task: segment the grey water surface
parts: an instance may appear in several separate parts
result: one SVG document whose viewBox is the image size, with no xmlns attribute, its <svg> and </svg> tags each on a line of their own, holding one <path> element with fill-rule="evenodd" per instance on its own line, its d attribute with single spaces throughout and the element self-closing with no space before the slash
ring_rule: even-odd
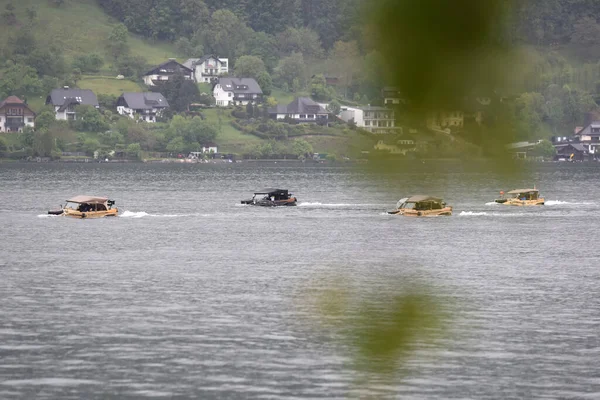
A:
<svg viewBox="0 0 600 400">
<path fill-rule="evenodd" d="M 0 399 L 219 398 L 342 398 L 353 397 L 434 399 L 558 398 L 563 399 L 600 398 L 600 252 L 597 245 L 600 220 L 600 164 L 538 164 L 532 173 L 508 179 L 490 173 L 487 169 L 449 163 L 441 168 L 424 164 L 375 175 L 353 167 L 306 164 L 243 163 L 218 165 L 142 164 L 0 164 Z M 327 287 L 330 276 L 343 276 L 362 290 L 377 291 L 391 281 L 407 277 L 424 282 L 453 307 L 451 332 L 434 348 L 420 349 L 410 361 L 408 374 L 393 385 L 381 385 L 359 392 L 347 349 L 333 336 L 310 321 L 312 310 L 302 295 L 307 285 Z M 45 215 L 47 210 L 57 208 L 66 198 L 80 193 L 114 198 L 122 216 L 95 220 L 79 220 Z M 414 219 L 385 214 L 400 198 L 413 194 L 442 195 L 455 210 L 452 217 Z M 271 186 L 287 187 L 299 198 L 299 207 L 265 208 L 239 205 L 255 189 Z M 548 201 L 540 208 L 512 208 L 491 203 L 499 191 L 536 184 Z"/>
</svg>

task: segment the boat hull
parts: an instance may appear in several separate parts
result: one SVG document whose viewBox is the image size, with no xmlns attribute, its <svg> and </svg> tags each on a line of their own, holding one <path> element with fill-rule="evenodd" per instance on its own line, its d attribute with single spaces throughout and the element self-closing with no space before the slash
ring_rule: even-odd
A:
<svg viewBox="0 0 600 400">
<path fill-rule="evenodd" d="M 431 210 L 425 210 L 403 209 L 399 209 L 392 213 L 395 215 L 399 215 L 411 217 L 425 217 L 444 216 L 448 216 L 452 215 L 452 207 L 445 207 L 441 209 Z"/>
<path fill-rule="evenodd" d="M 275 201 L 267 200 L 245 200 L 241 201 L 241 204 L 244 204 L 256 206 L 270 207 L 285 206 L 296 206 L 297 202 L 296 198 L 292 198 L 284 200 L 273 200 Z"/>
<path fill-rule="evenodd" d="M 537 206 L 544 205 L 545 201 L 545 199 L 541 198 L 534 200 L 521 200 L 514 198 L 515 199 L 512 198 L 508 199 L 499 199 L 495 200 L 495 202 L 500 204 L 512 206 Z"/>
<path fill-rule="evenodd" d="M 64 209 L 62 215 L 73 218 L 86 219 L 91 219 L 107 217 L 112 216 L 118 216 L 118 209 L 115 208 L 113 209 L 98 211 L 80 212 L 80 211 L 69 209 Z"/>
</svg>

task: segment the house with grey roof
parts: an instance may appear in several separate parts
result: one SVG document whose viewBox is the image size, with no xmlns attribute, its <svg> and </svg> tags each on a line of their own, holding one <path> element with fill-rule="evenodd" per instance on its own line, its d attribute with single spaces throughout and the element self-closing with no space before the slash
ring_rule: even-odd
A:
<svg viewBox="0 0 600 400">
<path fill-rule="evenodd" d="M 574 137 L 574 141 L 583 145 L 584 148 L 594 157 L 600 153 L 600 121 L 592 121 L 579 131 L 575 133 Z"/>
<path fill-rule="evenodd" d="M 209 83 L 214 82 L 221 76 L 228 74 L 229 70 L 229 65 L 228 58 L 223 58 L 210 54 L 209 54 L 199 58 L 191 58 L 184 62 L 183 65 L 193 70 L 193 78 L 195 82 L 202 83 Z"/>
<path fill-rule="evenodd" d="M 161 93 L 155 92 L 124 92 L 117 100 L 117 110 L 119 114 L 128 116 L 133 119 L 153 123 L 169 105 L 167 101 Z"/>
<path fill-rule="evenodd" d="M 292 121 L 300 123 L 311 123 L 326 124 L 328 120 L 328 112 L 319 104 L 307 97 L 297 97 L 290 103 L 286 105 L 278 105 L 275 107 L 269 108 L 268 112 L 270 118 L 283 121 L 284 120 Z"/>
<path fill-rule="evenodd" d="M 79 105 L 89 105 L 99 109 L 99 104 L 96 96 L 93 91 L 86 89 L 69 88 L 67 85 L 63 89 L 53 89 L 48 97 L 47 95 L 45 104 L 54 106 L 55 114 L 57 120 L 75 120 L 77 119 L 75 107 Z"/>
<path fill-rule="evenodd" d="M 217 106 L 242 105 L 246 105 L 249 103 L 256 103 L 262 101 L 263 92 L 255 79 L 250 78 L 220 77 L 213 88 L 213 95 L 215 98 Z"/>
<path fill-rule="evenodd" d="M 563 143 L 561 144 L 554 145 L 556 152 L 555 160 L 583 161 L 593 159 L 593 155 L 590 155 L 588 150 L 583 144 L 579 143 Z"/>
<path fill-rule="evenodd" d="M 143 78 L 144 82 L 147 86 L 156 86 L 169 80 L 173 75 L 182 74 L 185 79 L 192 80 L 193 70 L 176 61 L 173 57 L 168 60 L 154 67 L 145 73 Z"/>
</svg>

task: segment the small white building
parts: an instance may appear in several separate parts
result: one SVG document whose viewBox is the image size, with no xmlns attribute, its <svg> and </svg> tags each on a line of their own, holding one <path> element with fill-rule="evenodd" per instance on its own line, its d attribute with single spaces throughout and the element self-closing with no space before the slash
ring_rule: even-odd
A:
<svg viewBox="0 0 600 400">
<path fill-rule="evenodd" d="M 287 105 L 278 105 L 268 110 L 269 117 L 276 120 L 292 120 L 301 123 L 313 123 L 326 124 L 328 120 L 328 112 L 319 104 L 307 97 L 297 97 L 292 102 Z"/>
<path fill-rule="evenodd" d="M 190 152 L 189 157 L 190 158 L 199 158 L 204 154 L 214 154 L 218 153 L 218 149 L 216 144 L 210 143 L 211 144 L 206 144 L 202 145 L 200 151 L 192 152 Z"/>
<path fill-rule="evenodd" d="M 357 127 L 375 134 L 384 134 L 397 132 L 399 130 L 395 125 L 394 111 L 383 107 L 368 106 L 364 107 L 347 107 L 343 106 L 339 117 L 343 120 L 347 122 L 353 121 Z"/>
<path fill-rule="evenodd" d="M 209 83 L 214 82 L 221 76 L 229 74 L 229 65 L 228 58 L 222 58 L 212 55 L 206 55 L 200 58 L 191 58 L 182 64 L 193 71 L 193 78 L 195 82 L 202 83 Z"/>
<path fill-rule="evenodd" d="M 128 116 L 133 119 L 153 123 L 169 105 L 167 101 L 161 93 L 151 92 L 125 92 L 117 99 L 117 110 L 119 114 Z"/>
<path fill-rule="evenodd" d="M 193 70 L 176 61 L 174 58 L 170 58 L 169 60 L 153 68 L 145 73 L 143 78 L 144 82 L 147 86 L 156 86 L 169 80 L 174 75 L 181 73 L 185 79 L 192 80 L 193 78 Z"/>
<path fill-rule="evenodd" d="M 55 116 L 57 120 L 75 120 L 77 119 L 75 107 L 79 105 L 89 105 L 99 109 L 99 104 L 96 95 L 90 89 L 79 89 L 66 87 L 59 89 L 53 89 L 46 100 L 46 105 L 53 105 L 55 112 Z"/>
<path fill-rule="evenodd" d="M 213 89 L 213 95 L 215 98 L 217 106 L 242 105 L 259 102 L 262 98 L 263 92 L 254 78 L 237 78 L 221 77 L 218 80 Z"/>
</svg>

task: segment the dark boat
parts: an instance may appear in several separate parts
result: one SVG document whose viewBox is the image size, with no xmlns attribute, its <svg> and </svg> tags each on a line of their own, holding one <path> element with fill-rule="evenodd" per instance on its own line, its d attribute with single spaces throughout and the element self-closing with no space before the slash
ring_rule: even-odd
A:
<svg viewBox="0 0 600 400">
<path fill-rule="evenodd" d="M 280 206 L 295 206 L 297 201 L 295 197 L 285 189 L 268 188 L 263 190 L 255 192 L 253 197 L 250 199 L 241 201 L 242 204 L 261 206 L 269 207 Z"/>
</svg>

